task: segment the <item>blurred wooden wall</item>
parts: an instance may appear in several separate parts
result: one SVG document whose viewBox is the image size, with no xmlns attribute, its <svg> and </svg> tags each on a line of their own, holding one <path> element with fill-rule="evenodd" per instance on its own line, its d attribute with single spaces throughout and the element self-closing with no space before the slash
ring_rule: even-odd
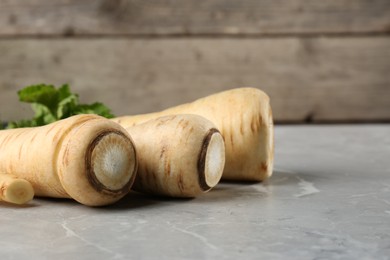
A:
<svg viewBox="0 0 390 260">
<path fill-rule="evenodd" d="M 74 91 L 79 93 L 83 102 L 101 101 L 109 105 L 117 115 L 149 112 L 195 99 L 222 90 L 245 86 L 261 88 L 271 96 L 276 122 L 345 122 L 390 121 L 390 0 L 158 0 L 0 0 L 0 120 L 20 119 L 29 115 L 29 108 L 18 104 L 16 93 L 23 86 L 39 83 L 63 84 L 68 82 Z"/>
</svg>

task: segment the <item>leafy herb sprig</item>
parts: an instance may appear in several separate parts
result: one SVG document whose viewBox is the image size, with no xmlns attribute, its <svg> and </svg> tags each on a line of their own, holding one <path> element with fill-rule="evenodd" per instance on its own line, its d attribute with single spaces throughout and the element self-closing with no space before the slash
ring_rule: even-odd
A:
<svg viewBox="0 0 390 260">
<path fill-rule="evenodd" d="M 109 108 L 102 104 L 103 103 L 96 102 L 92 104 L 80 104 L 78 95 L 71 92 L 69 86 L 66 84 L 58 88 L 52 85 L 41 84 L 39 85 L 35 85 L 29 86 L 17 92 L 21 102 L 31 103 L 31 106 L 35 114 L 31 120 L 22 120 L 15 122 L 10 122 L 5 128 L 9 128 L 31 127 L 44 125 L 78 114 L 96 114 L 108 118 L 114 117 Z"/>
</svg>

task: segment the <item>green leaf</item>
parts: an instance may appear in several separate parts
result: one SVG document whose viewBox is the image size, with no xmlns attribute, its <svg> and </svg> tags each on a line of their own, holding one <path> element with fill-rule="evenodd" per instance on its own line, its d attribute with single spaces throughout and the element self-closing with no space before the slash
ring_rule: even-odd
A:
<svg viewBox="0 0 390 260">
<path fill-rule="evenodd" d="M 72 95 L 76 95 L 74 94 L 72 94 L 68 85 L 66 84 L 62 85 L 58 90 L 58 96 L 59 101 L 61 101 L 67 98 Z"/>
<path fill-rule="evenodd" d="M 6 129 L 20 128 L 25 127 L 32 127 L 37 126 L 36 122 L 33 120 L 21 120 L 17 122 L 10 122 L 6 127 Z"/>
<path fill-rule="evenodd" d="M 68 117 L 74 115 L 74 111 L 75 111 L 78 105 L 78 96 L 76 95 L 72 94 L 67 97 L 61 100 L 58 104 L 56 115 L 58 119 L 63 119 Z"/>
<path fill-rule="evenodd" d="M 95 102 L 95 103 L 88 105 L 79 105 L 77 113 L 80 114 L 95 114 L 108 118 L 113 118 L 114 116 L 111 112 L 111 110 L 103 104 L 99 102 Z"/>
<path fill-rule="evenodd" d="M 39 126 L 44 125 L 78 114 L 96 114 L 108 118 L 112 118 L 115 116 L 111 113 L 110 109 L 101 103 L 97 102 L 92 104 L 79 104 L 79 99 L 78 94 L 72 93 L 67 83 L 57 89 L 52 85 L 40 84 L 26 87 L 18 92 L 20 101 L 30 103 L 32 108 L 35 113 L 34 118 L 30 120 L 23 120 L 16 122 L 12 122 L 8 124 L 7 128 L 26 127 Z"/>
<path fill-rule="evenodd" d="M 53 114 L 56 110 L 56 107 L 58 103 L 59 96 L 59 92 L 55 88 L 53 85 L 49 85 L 41 84 L 39 85 L 35 85 L 29 86 L 23 89 L 18 92 L 19 98 L 20 101 L 30 103 L 39 103 L 46 106 Z"/>
<path fill-rule="evenodd" d="M 37 125 L 44 125 L 57 121 L 57 119 L 56 115 L 51 112 L 47 106 L 41 104 L 35 103 L 34 102 L 31 106 L 35 113 L 35 115 L 33 119 L 33 121 L 35 121 Z"/>
</svg>

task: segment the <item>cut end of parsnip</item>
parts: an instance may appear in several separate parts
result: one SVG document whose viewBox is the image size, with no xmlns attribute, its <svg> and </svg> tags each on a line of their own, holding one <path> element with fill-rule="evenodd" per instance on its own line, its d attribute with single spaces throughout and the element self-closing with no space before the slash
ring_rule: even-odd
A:
<svg viewBox="0 0 390 260">
<path fill-rule="evenodd" d="M 27 181 L 23 179 L 15 179 L 8 185 L 6 190 L 5 191 L 3 199 L 5 201 L 16 204 L 24 204 L 28 202 L 33 199 L 34 195 L 34 191 L 32 185 Z"/>
<path fill-rule="evenodd" d="M 212 129 L 205 139 L 203 145 L 201 154 L 199 160 L 198 168 L 200 169 L 200 184 L 204 190 L 208 190 L 216 186 L 219 182 L 222 176 L 224 168 L 225 162 L 225 149 L 223 137 L 221 135 L 216 129 Z"/>
<path fill-rule="evenodd" d="M 104 133 L 99 136 L 92 142 L 90 155 L 89 176 L 92 183 L 95 189 L 101 191 L 105 191 L 116 194 L 127 192 L 130 188 L 135 176 L 136 161 L 135 158 L 135 150 L 131 140 L 130 140 L 120 132 L 111 132 Z"/>
</svg>

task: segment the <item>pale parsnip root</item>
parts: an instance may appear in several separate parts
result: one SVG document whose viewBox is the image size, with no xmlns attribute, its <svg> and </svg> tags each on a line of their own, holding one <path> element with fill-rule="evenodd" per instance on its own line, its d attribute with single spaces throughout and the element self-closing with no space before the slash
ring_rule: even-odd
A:
<svg viewBox="0 0 390 260">
<path fill-rule="evenodd" d="M 139 161 L 139 168 L 133 189 L 137 191 L 161 195 L 176 197 L 194 197 L 208 191 L 212 188 L 217 185 L 222 175 L 225 161 L 225 151 L 223 139 L 219 132 L 211 122 L 202 117 L 195 115 L 172 115 L 154 119 L 135 126 L 126 128 L 133 138 L 137 149 Z"/>
<path fill-rule="evenodd" d="M 0 131 L 0 172 L 6 172 L 27 180 L 31 183 L 37 196 L 42 196 L 62 198 L 72 198 L 83 204 L 93 206 L 107 205 L 115 202 L 128 193 L 134 180 L 137 166 L 136 153 L 132 140 L 125 129 L 110 120 L 94 115 L 77 115 L 42 127 L 5 130 Z"/>
<path fill-rule="evenodd" d="M 0 173 L 0 201 L 5 201 L 10 203 L 17 204 L 21 205 L 26 203 L 33 199 L 34 195 L 34 191 L 32 185 L 27 181 L 23 179 L 17 178 L 9 174 Z"/>
<path fill-rule="evenodd" d="M 132 126 L 139 124 L 151 119 L 166 115 L 175 114 L 196 114 L 205 117 L 216 125 L 224 138 L 226 150 L 226 163 L 224 172 L 222 178 L 228 180 L 251 181 L 261 181 L 266 179 L 271 176 L 273 168 L 274 149 L 273 124 L 272 114 L 269 97 L 261 90 L 254 88 L 239 88 L 222 92 L 197 100 L 193 102 L 164 110 L 160 112 L 141 115 L 120 117 L 113 120 L 126 128 Z"/>
</svg>

